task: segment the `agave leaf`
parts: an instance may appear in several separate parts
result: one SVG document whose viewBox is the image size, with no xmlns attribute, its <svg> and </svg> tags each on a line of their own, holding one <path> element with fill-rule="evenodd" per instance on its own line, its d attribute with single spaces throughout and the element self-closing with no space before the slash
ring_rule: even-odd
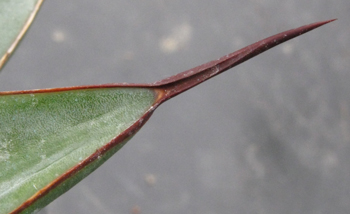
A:
<svg viewBox="0 0 350 214">
<path fill-rule="evenodd" d="M 43 1 L 44 0 L 0 0 L 0 33 L 1 37 L 0 42 L 0 69 L 2 68 L 11 55 L 29 27 L 38 11 Z"/>
<path fill-rule="evenodd" d="M 198 84 L 259 54 L 281 43 L 329 22 L 334 20 L 316 23 L 281 33 L 253 44 L 219 59 L 197 67 L 152 84 L 118 84 L 24 91 L 0 93 L 0 213 L 31 213 L 43 207 L 62 194 L 98 167 L 125 144 L 145 123 L 160 104 Z"/>
</svg>

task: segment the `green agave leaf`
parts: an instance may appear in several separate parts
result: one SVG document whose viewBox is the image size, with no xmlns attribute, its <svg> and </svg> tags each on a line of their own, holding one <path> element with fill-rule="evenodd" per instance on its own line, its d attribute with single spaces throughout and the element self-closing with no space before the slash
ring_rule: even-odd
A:
<svg viewBox="0 0 350 214">
<path fill-rule="evenodd" d="M 4 95 L 0 97 L 0 169 L 0 213 L 7 213 L 14 209 L 52 181 L 60 176 L 92 154 L 119 135 L 147 112 L 155 101 L 155 93 L 149 89 L 131 88 L 102 88 L 93 90 L 89 89 L 42 93 L 31 93 L 11 95 Z M 99 165 L 105 160 L 98 159 Z"/>
<path fill-rule="evenodd" d="M 2 68 L 28 29 L 39 9 L 43 1 L 44 0 L 0 0 L 0 33 L 1 37 L 0 42 L 0 69 Z"/>
<path fill-rule="evenodd" d="M 219 59 L 197 67 L 152 84 L 120 84 L 39 90 L 10 92 L 0 92 L 0 213 L 32 213 L 43 207 L 62 194 L 98 167 L 125 144 L 142 126 L 161 103 L 257 55 L 281 43 L 334 20 L 316 23 L 281 33 L 253 44 Z"/>
</svg>

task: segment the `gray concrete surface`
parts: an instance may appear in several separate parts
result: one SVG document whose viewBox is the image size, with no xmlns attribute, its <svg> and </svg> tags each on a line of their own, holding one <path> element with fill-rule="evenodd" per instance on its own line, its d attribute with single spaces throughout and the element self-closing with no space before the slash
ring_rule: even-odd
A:
<svg viewBox="0 0 350 214">
<path fill-rule="evenodd" d="M 278 32 L 313 22 L 335 18 L 339 20 L 280 46 L 217 77 L 169 101 L 160 107 L 141 131 L 121 150 L 100 168 L 68 192 L 49 205 L 42 213 L 58 214 L 65 213 L 145 213 L 189 214 L 238 213 L 281 214 L 296 213 L 321 214 L 350 213 L 350 36 L 350 0 L 314 1 L 292 0 L 209 1 L 205 0 L 153 1 L 106 0 L 96 1 L 46 0 L 35 22 L 19 49 L 1 73 L 0 86 L 2 91 L 119 82 L 153 82 L 214 59 Z"/>
</svg>

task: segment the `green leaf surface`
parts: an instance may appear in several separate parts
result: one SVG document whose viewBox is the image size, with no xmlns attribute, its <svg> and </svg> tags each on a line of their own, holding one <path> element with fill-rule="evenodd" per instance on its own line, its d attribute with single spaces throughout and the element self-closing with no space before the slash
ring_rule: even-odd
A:
<svg viewBox="0 0 350 214">
<path fill-rule="evenodd" d="M 0 0 L 0 33 L 1 37 L 0 42 L 0 70 L 13 52 L 15 48 L 27 30 L 38 10 L 43 0 Z"/>
<path fill-rule="evenodd" d="M 137 121 L 151 106 L 155 101 L 155 96 L 153 91 L 149 89 L 131 88 L 107 88 L 105 89 L 93 89 L 75 90 L 46 93 L 38 93 L 7 95 L 0 96 L 0 207 L 0 213 L 8 213 L 23 203 L 41 189 L 73 167 L 91 155 Z M 104 161 L 89 169 L 84 174 L 89 173 Z"/>
</svg>

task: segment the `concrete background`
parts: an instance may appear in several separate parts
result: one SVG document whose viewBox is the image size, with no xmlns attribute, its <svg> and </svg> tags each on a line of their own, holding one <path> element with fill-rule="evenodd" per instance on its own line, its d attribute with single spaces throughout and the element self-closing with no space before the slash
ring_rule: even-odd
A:
<svg viewBox="0 0 350 214">
<path fill-rule="evenodd" d="M 28 34 L 13 57 L 1 73 L 0 86 L 2 91 L 119 82 L 153 82 L 214 59 L 276 33 L 313 22 L 335 18 L 339 20 L 280 46 L 237 67 L 167 102 L 160 107 L 141 131 L 121 150 L 105 164 L 71 190 L 49 205 L 42 213 L 133 213 L 168 214 L 257 213 L 261 214 L 300 213 L 350 213 L 350 74 L 349 70 L 350 64 L 350 0 L 288 0 L 212 1 L 202 0 L 154 1 L 103 0 L 99 1 L 85 0 L 47 0 Z"/>
</svg>

